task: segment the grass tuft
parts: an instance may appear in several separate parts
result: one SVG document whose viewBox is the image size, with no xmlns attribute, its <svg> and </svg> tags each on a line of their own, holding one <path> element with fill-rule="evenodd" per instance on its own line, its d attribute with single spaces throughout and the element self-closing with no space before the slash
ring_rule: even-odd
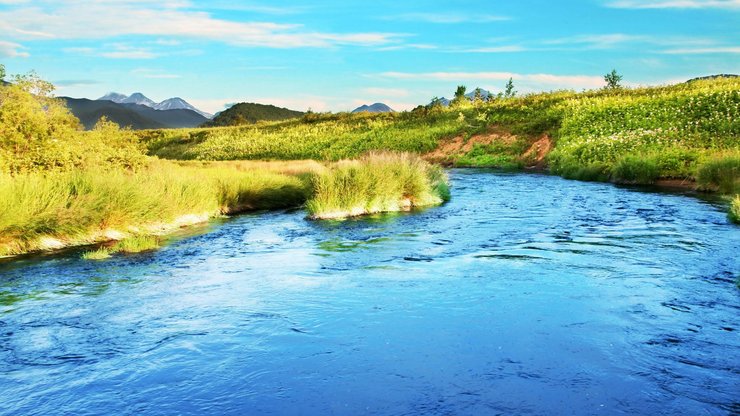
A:
<svg viewBox="0 0 740 416">
<path fill-rule="evenodd" d="M 449 199 L 449 189 L 446 176 L 441 168 L 429 164 L 417 156 L 405 153 L 371 153 L 356 161 L 343 161 L 323 173 L 317 174 L 313 177 L 312 184 L 313 196 L 307 203 L 307 209 L 311 217 L 316 219 L 339 218 L 373 213 L 406 210 L 415 207 L 439 204 Z"/>
<path fill-rule="evenodd" d="M 96 250 L 84 252 L 81 257 L 86 260 L 101 260 L 106 259 L 111 257 L 111 250 L 106 247 L 102 247 Z"/>
<path fill-rule="evenodd" d="M 733 196 L 735 197 L 731 200 L 730 207 L 728 213 L 728 217 L 731 222 L 738 224 L 740 224 L 740 194 Z"/>
<path fill-rule="evenodd" d="M 716 191 L 726 194 L 736 194 L 740 193 L 740 154 L 729 154 L 715 157 L 701 164 L 697 171 L 697 181 L 701 189 Z"/>
<path fill-rule="evenodd" d="M 112 252 L 133 253 L 138 253 L 146 251 L 154 250 L 160 247 L 160 243 L 157 237 L 149 235 L 136 235 L 122 240 L 116 243 L 111 250 Z"/>
</svg>

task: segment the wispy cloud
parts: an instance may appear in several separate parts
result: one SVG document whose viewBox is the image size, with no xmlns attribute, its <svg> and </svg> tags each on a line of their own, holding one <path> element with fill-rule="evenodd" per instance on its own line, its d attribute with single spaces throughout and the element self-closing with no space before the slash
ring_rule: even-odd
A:
<svg viewBox="0 0 740 416">
<path fill-rule="evenodd" d="M 150 79 L 176 79 L 181 78 L 181 75 L 174 74 L 159 70 L 146 68 L 138 68 L 131 71 L 132 75 Z"/>
<path fill-rule="evenodd" d="M 491 15 L 451 13 L 407 13 L 398 15 L 384 17 L 384 20 L 393 20 L 417 22 L 423 22 L 439 24 L 481 23 L 486 23 L 511 20 L 509 16 Z"/>
<path fill-rule="evenodd" d="M 574 89 L 587 88 L 594 88 L 603 86 L 604 81 L 602 76 L 577 75 L 533 74 L 527 74 L 507 72 L 433 72 L 419 73 L 397 72 L 384 72 L 379 75 L 386 78 L 409 80 L 424 80 L 447 81 L 462 82 L 501 81 L 505 81 L 511 78 L 515 81 L 520 81 L 532 89 L 553 88 L 570 88 Z"/>
<path fill-rule="evenodd" d="M 684 54 L 688 55 L 697 54 L 740 54 L 740 47 L 736 46 L 729 46 L 727 47 L 721 47 L 687 48 L 682 48 L 670 49 L 662 51 L 663 54 Z"/>
<path fill-rule="evenodd" d="M 160 55 L 148 49 L 130 46 L 126 44 L 117 43 L 107 45 L 100 49 L 88 47 L 73 47 L 63 48 L 64 52 L 73 54 L 89 56 L 98 56 L 113 59 L 153 59 Z"/>
<path fill-rule="evenodd" d="M 404 36 L 399 34 L 371 32 L 351 33 L 336 33 L 311 30 L 299 24 L 264 22 L 242 22 L 217 18 L 206 12 L 192 10 L 189 2 L 167 1 L 156 3 L 134 0 L 91 2 L 76 0 L 39 0 L 32 6 L 21 5 L 0 12 L 0 32 L 21 39 L 43 40 L 51 36 L 56 39 L 92 39 L 111 38 L 128 35 L 141 35 L 174 38 L 186 38 L 215 41 L 246 47 L 292 48 L 305 47 L 329 47 L 346 45 L 363 46 L 376 46 L 396 43 Z"/>
<path fill-rule="evenodd" d="M 89 79 L 79 79 L 77 80 L 62 80 L 54 81 L 53 84 L 57 87 L 63 88 L 66 87 L 74 87 L 85 86 L 96 85 L 100 84 L 100 81 Z"/>
<path fill-rule="evenodd" d="M 31 56 L 28 52 L 23 51 L 24 47 L 21 45 L 16 43 L 5 41 L 0 41 L 0 57 L 15 58 L 19 57 L 24 58 Z"/>
<path fill-rule="evenodd" d="M 607 7 L 629 9 L 700 9 L 709 8 L 732 9 L 740 9 L 740 0 L 618 0 L 607 2 Z"/>
<path fill-rule="evenodd" d="M 524 52 L 530 50 L 522 45 L 503 45 L 501 46 L 490 46 L 475 48 L 455 50 L 451 52 L 457 52 L 480 53 L 509 53 Z"/>
</svg>

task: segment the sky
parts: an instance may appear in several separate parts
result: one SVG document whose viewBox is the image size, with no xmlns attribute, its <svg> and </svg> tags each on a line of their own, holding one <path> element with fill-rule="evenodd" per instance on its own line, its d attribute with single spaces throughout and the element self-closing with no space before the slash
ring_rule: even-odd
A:
<svg viewBox="0 0 740 416">
<path fill-rule="evenodd" d="M 178 95 L 203 110 L 215 113 L 236 102 L 256 102 L 312 111 L 346 111 L 366 103 L 383 102 L 400 111 L 430 102 L 432 97 L 452 96 L 457 84 L 500 92 L 511 77 L 519 93 L 565 89 L 581 90 L 603 87 L 603 75 L 615 68 L 623 77 L 626 85 L 649 85 L 681 82 L 694 77 L 722 73 L 740 73 L 740 0 L 444 0 L 319 0 L 307 1 L 169 0 L 0 0 L 0 61 L 11 75 L 33 70 L 57 86 L 57 95 L 96 99 L 110 91 L 128 94 L 141 92 L 157 102 Z"/>
</svg>

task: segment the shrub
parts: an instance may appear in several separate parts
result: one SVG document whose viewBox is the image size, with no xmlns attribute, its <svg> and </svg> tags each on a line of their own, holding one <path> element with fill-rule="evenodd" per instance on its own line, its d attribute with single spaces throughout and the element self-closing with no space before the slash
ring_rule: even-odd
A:
<svg viewBox="0 0 740 416">
<path fill-rule="evenodd" d="M 652 184 L 660 175 L 660 170 L 655 160 L 651 158 L 636 156 L 626 156 L 619 160 L 612 169 L 611 175 L 611 179 L 618 182 L 632 184 Z"/>
<path fill-rule="evenodd" d="M 718 191 L 725 194 L 733 194 L 740 193 L 740 154 L 730 154 L 728 155 L 716 156 L 707 161 L 701 163 L 697 171 L 697 182 L 702 189 L 709 190 Z"/>
</svg>

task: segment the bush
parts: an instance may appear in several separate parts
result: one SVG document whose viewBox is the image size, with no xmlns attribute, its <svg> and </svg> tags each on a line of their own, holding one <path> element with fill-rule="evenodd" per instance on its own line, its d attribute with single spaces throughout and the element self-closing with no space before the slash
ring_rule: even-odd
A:
<svg viewBox="0 0 740 416">
<path fill-rule="evenodd" d="M 612 169 L 611 175 L 611 179 L 617 182 L 631 184 L 652 184 L 660 177 L 660 170 L 655 160 L 651 158 L 636 156 L 626 156 L 618 161 Z"/>
<path fill-rule="evenodd" d="M 438 204 L 449 199 L 449 191 L 445 174 L 441 168 L 428 164 L 416 156 L 408 154 L 372 153 L 356 161 L 343 161 L 327 171 L 314 176 L 312 183 L 313 195 L 306 205 L 311 218 L 336 218 L 388 211 L 397 211 L 414 207 Z"/>
<path fill-rule="evenodd" d="M 731 154 L 729 155 L 717 156 L 707 161 L 701 163 L 697 171 L 697 181 L 701 189 L 716 191 L 726 194 L 733 194 L 740 193 L 740 154 Z"/>
</svg>

